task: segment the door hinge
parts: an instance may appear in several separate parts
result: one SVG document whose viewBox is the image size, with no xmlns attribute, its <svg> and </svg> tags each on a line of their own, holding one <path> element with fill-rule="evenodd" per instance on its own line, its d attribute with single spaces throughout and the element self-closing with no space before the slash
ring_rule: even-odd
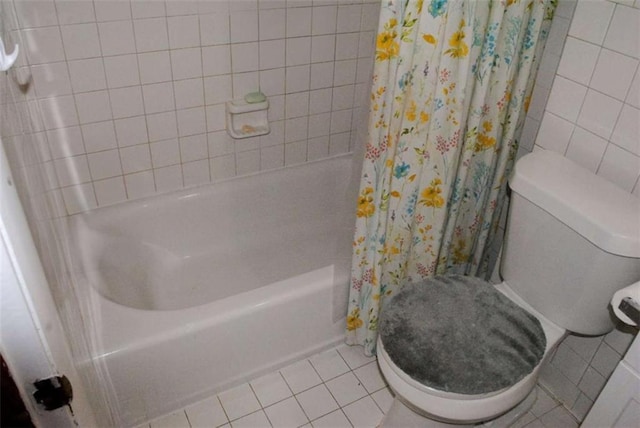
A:
<svg viewBox="0 0 640 428">
<path fill-rule="evenodd" d="M 73 393 L 71 384 L 65 375 L 60 376 L 54 376 L 49 378 L 36 381 L 33 385 L 37 388 L 33 395 L 37 403 L 43 405 L 45 410 L 54 410 L 69 404 L 73 397 Z"/>
</svg>

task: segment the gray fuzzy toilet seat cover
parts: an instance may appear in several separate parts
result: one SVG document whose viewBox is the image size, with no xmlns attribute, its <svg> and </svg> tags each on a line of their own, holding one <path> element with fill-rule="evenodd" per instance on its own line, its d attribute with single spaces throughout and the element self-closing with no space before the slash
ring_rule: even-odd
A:
<svg viewBox="0 0 640 428">
<path fill-rule="evenodd" d="M 407 285 L 390 300 L 382 312 L 379 331 L 385 350 L 395 365 L 415 380 L 425 385 L 441 391 L 465 394 L 484 394 L 510 387 L 530 373 L 539 363 L 544 354 L 546 343 L 545 334 L 538 319 L 514 303 L 490 284 L 477 278 L 452 275 L 432 278 L 420 283 Z"/>
</svg>

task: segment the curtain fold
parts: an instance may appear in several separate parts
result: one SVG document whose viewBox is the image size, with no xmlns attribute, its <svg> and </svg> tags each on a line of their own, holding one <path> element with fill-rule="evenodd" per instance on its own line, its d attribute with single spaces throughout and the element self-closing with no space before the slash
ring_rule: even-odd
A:
<svg viewBox="0 0 640 428">
<path fill-rule="evenodd" d="M 383 0 L 377 37 L 367 143 L 357 207 L 347 325 L 347 343 L 364 345 L 366 354 L 374 354 L 378 319 L 386 298 L 402 286 L 436 274 L 451 273 L 482 276 L 487 269 L 487 250 L 496 233 L 506 191 L 506 180 L 512 168 L 536 73 L 557 0 L 423 0 Z"/>
</svg>

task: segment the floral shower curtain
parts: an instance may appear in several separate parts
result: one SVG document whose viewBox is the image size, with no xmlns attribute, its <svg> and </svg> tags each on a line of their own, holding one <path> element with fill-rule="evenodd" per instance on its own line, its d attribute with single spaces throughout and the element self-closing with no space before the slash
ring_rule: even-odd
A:
<svg viewBox="0 0 640 428">
<path fill-rule="evenodd" d="M 487 249 L 496 233 L 506 190 L 506 180 L 514 163 L 517 145 L 532 91 L 534 80 L 557 0 L 383 0 L 377 40 L 367 144 L 359 193 L 347 325 L 347 343 L 364 345 L 366 354 L 375 354 L 378 316 L 385 300 L 404 284 L 442 273 L 481 275 L 486 268 Z"/>
</svg>

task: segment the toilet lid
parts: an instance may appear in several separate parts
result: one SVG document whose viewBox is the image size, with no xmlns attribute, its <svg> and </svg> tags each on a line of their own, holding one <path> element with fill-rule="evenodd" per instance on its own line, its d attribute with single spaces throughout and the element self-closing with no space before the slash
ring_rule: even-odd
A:
<svg viewBox="0 0 640 428">
<path fill-rule="evenodd" d="M 538 319 L 510 300 L 490 284 L 477 278 L 452 275 L 432 278 L 420 283 L 407 285 L 394 296 L 384 307 L 379 326 L 379 333 L 385 349 L 394 364 L 415 380 L 427 386 L 441 391 L 465 394 L 484 394 L 497 391 L 513 385 L 530 373 L 540 362 L 545 352 L 546 342 L 544 331 Z"/>
</svg>

